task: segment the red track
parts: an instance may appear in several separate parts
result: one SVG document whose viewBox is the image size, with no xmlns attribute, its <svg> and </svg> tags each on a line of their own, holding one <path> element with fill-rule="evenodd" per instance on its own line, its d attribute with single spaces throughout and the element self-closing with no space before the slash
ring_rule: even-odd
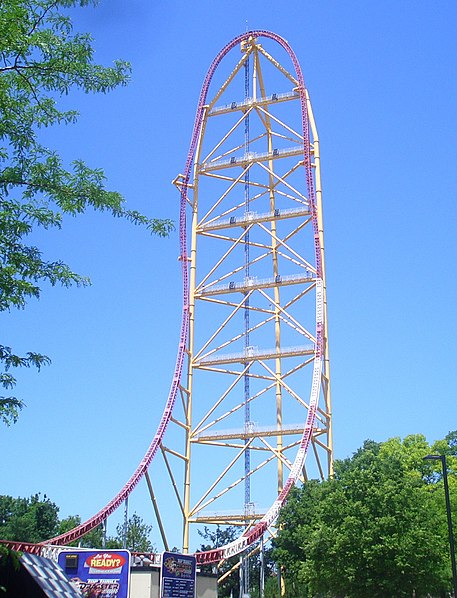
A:
<svg viewBox="0 0 457 598">
<path fill-rule="evenodd" d="M 296 56 L 286 40 L 274 33 L 263 30 L 253 30 L 236 37 L 219 52 L 213 61 L 205 77 L 199 99 L 190 146 L 186 161 L 181 191 L 179 230 L 183 285 L 183 303 L 180 339 L 173 379 L 166 404 L 156 433 L 147 451 L 132 476 L 113 499 L 92 517 L 77 527 L 65 533 L 50 539 L 43 544 L 37 545 L 9 543 L 11 547 L 29 552 L 40 552 L 45 545 L 65 545 L 80 538 L 99 525 L 123 503 L 146 473 L 159 447 L 171 418 L 181 378 L 184 361 L 188 330 L 188 311 L 189 297 L 186 218 L 187 193 L 195 152 L 201 129 L 208 90 L 215 70 L 227 53 L 246 39 L 264 37 L 274 40 L 286 50 L 294 66 L 299 85 L 298 90 L 300 95 L 304 144 L 304 160 L 308 197 L 312 213 L 314 235 L 317 276 L 322 278 L 322 263 L 311 161 L 309 137 L 309 124 L 306 100 L 306 91 L 302 72 Z M 313 401 L 311 397 L 308 415 L 300 447 L 293 467 L 281 493 L 265 517 L 236 541 L 215 550 L 198 553 L 197 558 L 200 563 L 214 562 L 240 552 L 258 539 L 275 519 L 289 492 L 297 480 L 299 471 L 303 465 L 313 430 L 317 400 Z M 315 367 L 313 376 L 314 394 L 319 393 L 320 366 L 322 355 L 322 318 L 317 316 L 317 334 Z"/>
</svg>

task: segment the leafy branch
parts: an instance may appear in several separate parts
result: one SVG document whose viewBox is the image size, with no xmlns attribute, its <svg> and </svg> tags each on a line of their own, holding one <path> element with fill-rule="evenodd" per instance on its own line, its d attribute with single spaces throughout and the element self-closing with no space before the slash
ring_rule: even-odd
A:
<svg viewBox="0 0 457 598">
<path fill-rule="evenodd" d="M 69 286 L 84 286 L 91 283 L 88 278 L 76 273 L 59 259 L 47 260 L 40 249 L 26 241 L 36 228 L 61 228 L 64 215 L 78 215 L 90 208 L 124 219 L 162 237 L 174 230 L 172 221 L 148 217 L 135 210 L 126 208 L 124 198 L 117 192 L 106 189 L 106 177 L 101 169 L 90 167 L 77 158 L 67 167 L 58 154 L 41 143 L 39 134 L 41 129 L 60 123 L 74 123 L 78 115 L 76 110 L 59 110 L 58 100 L 75 88 L 88 93 L 105 93 L 129 82 L 131 68 L 128 62 L 117 60 L 107 67 L 94 63 L 93 39 L 86 33 L 74 33 L 70 17 L 65 12 L 66 8 L 96 4 L 95 0 L 3 0 L 0 4 L 0 159 L 0 312 L 25 307 L 29 299 L 40 297 L 42 284 Z M 30 352 L 22 357 L 14 353 L 10 347 L 0 346 L 0 384 L 5 390 L 14 388 L 16 381 L 10 368 L 31 367 L 39 368 L 50 363 L 48 356 Z M 0 401 L 0 420 L 7 424 L 15 422 L 24 403 L 13 396 L 1 396 Z"/>
</svg>

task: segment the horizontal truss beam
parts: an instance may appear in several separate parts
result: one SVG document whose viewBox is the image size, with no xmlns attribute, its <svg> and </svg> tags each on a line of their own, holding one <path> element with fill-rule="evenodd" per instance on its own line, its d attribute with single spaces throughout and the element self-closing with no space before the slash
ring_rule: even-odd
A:
<svg viewBox="0 0 457 598">
<path fill-rule="evenodd" d="M 300 98 L 299 94 L 294 91 L 277 94 L 273 93 L 271 95 L 255 99 L 252 98 L 248 98 L 240 102 L 233 102 L 229 104 L 219 106 L 214 108 L 208 113 L 208 117 L 229 113 L 240 110 L 244 112 L 249 108 L 280 103 L 287 101 L 296 100 Z"/>
<path fill-rule="evenodd" d="M 246 351 L 242 352 L 222 355 L 213 355 L 195 361 L 194 366 L 196 368 L 203 366 L 218 364 L 235 363 L 244 363 L 269 359 L 296 357 L 308 355 L 314 355 L 315 350 L 314 346 L 305 346 L 284 348 L 278 351 L 274 349 L 260 350 L 248 347 Z"/>
<path fill-rule="evenodd" d="M 245 168 L 249 165 L 261 162 L 265 162 L 282 158 L 297 156 L 303 156 L 304 152 L 302 147 L 298 146 L 296 147 L 281 149 L 274 149 L 270 152 L 254 153 L 256 152 L 247 153 L 242 156 L 237 157 L 233 156 L 229 158 L 201 164 L 199 168 L 199 173 L 204 174 L 207 172 L 241 166 Z"/>
</svg>

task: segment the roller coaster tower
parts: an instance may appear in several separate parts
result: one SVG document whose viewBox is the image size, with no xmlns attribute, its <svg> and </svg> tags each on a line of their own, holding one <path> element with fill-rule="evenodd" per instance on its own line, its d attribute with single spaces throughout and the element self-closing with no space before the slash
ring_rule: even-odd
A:
<svg viewBox="0 0 457 598">
<path fill-rule="evenodd" d="M 159 426 L 139 466 L 117 495 L 98 513 L 74 529 L 48 541 L 47 545 L 67 545 L 105 521 L 126 500 L 142 478 L 146 480 L 164 549 L 171 549 L 170 537 L 180 525 L 183 552 L 195 550 L 195 538 L 190 531 L 198 526 L 229 525 L 239 528 L 239 536 L 228 544 L 197 553 L 199 563 L 216 562 L 246 551 L 267 535 L 274 535 L 276 518 L 292 487 L 311 477 L 323 478 L 332 473 L 333 464 L 326 289 L 319 142 L 311 105 L 298 60 L 286 40 L 269 31 L 255 30 L 236 37 L 219 52 L 208 70 L 202 87 L 185 168 L 174 182 L 180 193 L 180 256 L 183 279 L 183 308 L 179 344 L 174 375 Z"/>
<path fill-rule="evenodd" d="M 310 103 L 298 62 L 286 41 L 272 33 L 259 31 L 240 35 L 221 51 L 208 70 L 200 98 L 186 171 L 175 180 L 188 211 L 190 228 L 189 253 L 182 256 L 189 264 L 189 331 L 186 351 L 187 371 L 180 389 L 184 412 L 178 423 L 185 431 L 183 512 L 183 550 L 189 550 L 190 525 L 228 524 L 244 528 L 244 537 L 270 525 L 277 514 L 264 506 L 282 501 L 291 485 L 312 475 L 322 478 L 332 472 L 332 448 L 328 343 L 319 142 Z M 260 42 L 264 38 L 277 42 L 294 66 L 292 74 Z M 217 72 L 226 56 L 238 47 L 242 54 L 217 83 Z M 315 463 L 305 467 L 305 455 L 310 447 Z"/>
</svg>

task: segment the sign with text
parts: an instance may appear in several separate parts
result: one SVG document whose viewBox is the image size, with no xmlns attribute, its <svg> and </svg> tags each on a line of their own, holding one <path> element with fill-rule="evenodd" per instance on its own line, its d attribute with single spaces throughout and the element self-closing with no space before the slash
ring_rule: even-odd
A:
<svg viewBox="0 0 457 598">
<path fill-rule="evenodd" d="M 196 560 L 195 556 L 169 552 L 164 552 L 162 556 L 161 577 L 161 589 L 160 598 L 196 598 Z"/>
<path fill-rule="evenodd" d="M 130 553 L 126 550 L 78 550 L 72 551 L 61 551 L 58 557 L 58 562 L 70 580 L 80 591 L 83 596 L 89 598 L 128 598 L 129 592 L 130 566 Z"/>
</svg>

